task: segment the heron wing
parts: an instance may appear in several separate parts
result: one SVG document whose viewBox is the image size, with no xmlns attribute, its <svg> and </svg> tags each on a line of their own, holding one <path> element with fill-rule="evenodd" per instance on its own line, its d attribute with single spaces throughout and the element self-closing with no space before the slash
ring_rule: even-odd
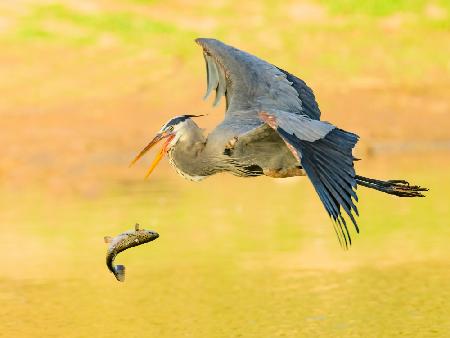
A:
<svg viewBox="0 0 450 338">
<path fill-rule="evenodd" d="M 226 115 L 235 115 L 243 112 L 254 111 L 256 116 L 256 111 L 275 109 L 280 109 L 287 112 L 300 112 L 312 119 L 318 120 L 320 116 L 320 111 L 312 91 L 304 81 L 281 69 L 248 53 L 227 45 L 215 39 L 200 38 L 195 41 L 202 47 L 206 65 L 207 79 L 206 99 L 214 89 L 216 93 L 214 107 L 218 104 L 222 96 L 226 96 Z"/>
<path fill-rule="evenodd" d="M 352 199 L 357 201 L 355 173 L 353 162 L 355 159 L 352 154 L 352 150 L 358 140 L 357 135 L 338 128 L 326 122 L 311 119 L 304 115 L 276 110 L 260 113 L 261 119 L 279 134 L 293 153 L 299 160 L 301 165 L 310 179 L 326 210 L 334 222 L 336 232 L 341 243 L 345 247 L 351 244 L 351 238 L 347 224 L 341 212 L 342 208 L 355 226 L 356 231 L 359 232 L 358 226 L 353 213 L 358 216 L 358 210 Z"/>
<path fill-rule="evenodd" d="M 312 90 L 303 80 L 288 72 L 280 68 L 277 68 L 286 75 L 286 79 L 291 82 L 291 86 L 296 90 L 302 102 L 302 113 L 313 119 L 319 120 L 321 115 L 321 111 L 320 110 L 314 94 Z"/>
</svg>

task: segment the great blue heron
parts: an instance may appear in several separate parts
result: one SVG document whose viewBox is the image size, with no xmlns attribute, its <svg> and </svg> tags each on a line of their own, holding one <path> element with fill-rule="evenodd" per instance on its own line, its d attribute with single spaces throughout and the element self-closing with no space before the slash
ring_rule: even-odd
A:
<svg viewBox="0 0 450 338">
<path fill-rule="evenodd" d="M 351 244 L 351 237 L 341 210 L 345 211 L 358 233 L 359 229 L 354 214 L 359 215 L 354 201 L 359 201 L 355 190 L 359 185 L 402 197 L 419 197 L 427 189 L 417 186 L 412 186 L 404 180 L 394 180 L 384 181 L 363 177 L 355 174 L 352 151 L 359 137 L 355 134 L 343 130 L 327 122 L 320 121 L 320 111 L 313 92 L 304 81 L 286 71 L 245 52 L 213 39 L 200 38 L 195 40 L 202 48 L 206 63 L 207 83 L 206 99 L 212 90 L 216 91 L 214 106 L 218 104 L 223 95 L 226 99 L 225 118 L 207 137 L 192 119 L 195 115 L 183 115 L 173 118 L 164 125 L 154 138 L 133 160 L 132 165 L 158 142 L 165 139 L 164 145 L 149 169 L 147 176 L 151 173 L 166 152 L 170 162 L 179 174 L 190 180 L 198 181 L 219 172 L 230 172 L 236 176 L 247 177 L 264 175 L 277 178 L 306 175 L 310 179 L 326 210 L 331 218 L 340 243 L 345 247 Z"/>
</svg>

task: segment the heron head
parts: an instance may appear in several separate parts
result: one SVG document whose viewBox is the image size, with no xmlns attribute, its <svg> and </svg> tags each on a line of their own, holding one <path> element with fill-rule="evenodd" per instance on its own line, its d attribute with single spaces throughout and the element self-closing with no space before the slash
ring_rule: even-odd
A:
<svg viewBox="0 0 450 338">
<path fill-rule="evenodd" d="M 145 148 L 139 153 L 131 163 L 130 166 L 137 162 L 141 157 L 155 145 L 161 141 L 164 140 L 163 146 L 151 165 L 145 177 L 147 178 L 152 172 L 157 165 L 163 157 L 165 153 L 171 149 L 178 141 L 183 135 L 183 131 L 189 124 L 191 117 L 197 117 L 203 115 L 181 115 L 171 119 L 167 123 L 163 125 L 161 129 Z"/>
</svg>

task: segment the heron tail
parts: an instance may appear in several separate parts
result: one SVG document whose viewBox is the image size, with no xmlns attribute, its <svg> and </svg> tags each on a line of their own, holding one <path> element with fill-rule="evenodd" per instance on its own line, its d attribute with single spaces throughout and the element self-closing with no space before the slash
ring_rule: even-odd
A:
<svg viewBox="0 0 450 338">
<path fill-rule="evenodd" d="M 357 184 L 366 187 L 380 191 L 389 194 L 401 197 L 425 197 L 422 192 L 428 191 L 428 188 L 423 187 L 416 185 L 410 185 L 410 183 L 404 180 L 392 180 L 384 181 L 365 177 L 357 175 L 355 177 Z"/>
</svg>

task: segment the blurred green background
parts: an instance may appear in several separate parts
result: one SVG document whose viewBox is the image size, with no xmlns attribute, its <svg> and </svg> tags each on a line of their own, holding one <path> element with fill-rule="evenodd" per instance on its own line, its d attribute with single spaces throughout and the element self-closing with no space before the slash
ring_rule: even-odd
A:
<svg viewBox="0 0 450 338">
<path fill-rule="evenodd" d="M 445 0 L 381 1 L 268 1 L 48 0 L 0 1 L 0 117 L 2 152 L 0 159 L 0 216 L 2 269 L 0 275 L 0 337 L 446 337 L 450 331 L 450 247 L 450 178 L 450 4 Z M 354 243 L 349 251 L 341 250 L 326 214 L 308 179 L 242 179 L 220 174 L 198 184 L 185 181 L 166 163 L 161 164 L 147 182 L 142 179 L 150 158 L 130 170 L 127 163 L 169 118 L 181 113 L 209 114 L 197 122 L 209 130 L 223 118 L 223 107 L 215 109 L 201 99 L 205 86 L 203 57 L 193 38 L 213 37 L 257 55 L 303 78 L 314 89 L 322 111 L 322 118 L 362 136 L 356 152 L 358 173 L 382 179 L 403 178 L 430 188 L 426 198 L 410 201 L 359 188 L 361 235 L 353 235 Z M 104 237 L 131 229 L 136 222 L 161 234 L 157 241 L 121 254 L 117 260 L 127 266 L 127 281 L 120 285 L 106 269 Z"/>
</svg>

